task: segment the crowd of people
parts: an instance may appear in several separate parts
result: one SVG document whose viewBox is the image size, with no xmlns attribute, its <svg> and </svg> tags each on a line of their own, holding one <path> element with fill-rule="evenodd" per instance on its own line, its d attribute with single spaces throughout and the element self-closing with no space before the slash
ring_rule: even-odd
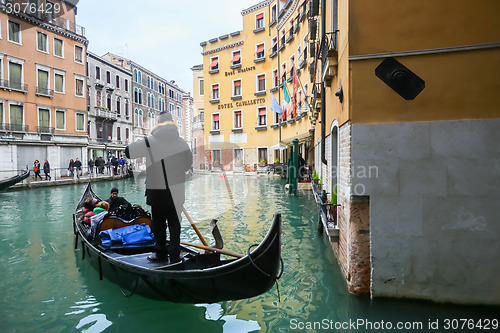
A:
<svg viewBox="0 0 500 333">
<path fill-rule="evenodd" d="M 128 163 L 123 156 L 119 158 L 113 156 L 107 158 L 107 161 L 102 157 L 97 157 L 95 161 L 91 158 L 89 160 L 87 165 L 88 167 L 88 174 L 93 177 L 99 174 L 114 175 L 122 175 L 126 173 L 128 168 Z M 78 157 L 74 159 L 70 159 L 67 169 L 67 171 L 61 172 L 61 177 L 75 177 L 79 178 L 84 174 L 83 165 Z M 51 168 L 49 161 L 46 158 L 42 168 L 39 160 L 34 160 L 33 168 L 34 180 L 43 180 L 41 173 L 43 171 L 46 180 L 51 180 L 52 178 L 50 174 Z"/>
</svg>

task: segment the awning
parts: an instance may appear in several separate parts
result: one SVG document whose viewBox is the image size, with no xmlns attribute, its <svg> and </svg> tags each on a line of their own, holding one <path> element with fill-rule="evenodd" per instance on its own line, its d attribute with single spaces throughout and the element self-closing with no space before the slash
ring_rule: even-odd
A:
<svg viewBox="0 0 500 333">
<path fill-rule="evenodd" d="M 284 144 L 286 143 L 281 142 L 277 144 L 270 147 L 270 149 L 280 149 L 280 150 L 288 148 L 288 145 Z"/>
<path fill-rule="evenodd" d="M 264 14 L 262 12 L 260 15 L 259 13 L 256 17 L 257 20 L 260 19 L 264 18 Z"/>
<path fill-rule="evenodd" d="M 212 88 L 213 90 L 217 90 L 219 87 L 219 85 L 217 84 L 213 85 Z"/>
<path fill-rule="evenodd" d="M 277 37 L 276 39 L 273 43 L 270 49 L 268 50 L 271 50 L 277 45 L 278 41 Z"/>
<path fill-rule="evenodd" d="M 240 53 L 240 51 L 238 51 L 233 54 L 233 59 L 230 61 L 234 63 L 235 62 L 239 61 L 241 56 Z"/>
<path fill-rule="evenodd" d="M 213 121 L 219 121 L 219 114 L 215 114 L 213 117 Z"/>
<path fill-rule="evenodd" d="M 261 44 L 257 46 L 257 48 L 256 53 L 260 53 L 264 51 L 264 44 Z"/>
<path fill-rule="evenodd" d="M 264 108 L 260 108 L 259 111 L 259 116 L 266 115 L 266 109 Z"/>
<path fill-rule="evenodd" d="M 239 81 L 234 81 L 234 86 L 236 87 L 241 86 L 241 80 L 237 80 Z"/>
<path fill-rule="evenodd" d="M 211 67 L 216 67 L 218 64 L 218 56 L 217 58 L 213 58 L 212 62 L 210 66 Z"/>
</svg>

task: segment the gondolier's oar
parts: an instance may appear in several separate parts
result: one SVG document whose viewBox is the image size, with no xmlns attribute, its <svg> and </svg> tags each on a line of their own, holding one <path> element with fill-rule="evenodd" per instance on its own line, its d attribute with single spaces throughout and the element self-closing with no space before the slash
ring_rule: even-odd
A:
<svg viewBox="0 0 500 333">
<path fill-rule="evenodd" d="M 197 248 L 215 252 L 219 252 L 219 253 L 238 258 L 242 258 L 244 256 L 243 255 L 228 251 L 220 249 L 215 248 L 210 246 L 207 246 L 199 244 L 195 244 L 181 241 L 180 243 L 184 245 L 195 247 Z"/>
<path fill-rule="evenodd" d="M 196 226 L 193 221 L 189 214 L 187 212 L 185 208 L 183 208 L 184 215 L 185 215 L 188 220 L 198 236 L 200 240 L 203 244 L 204 246 L 208 246 L 208 244 L 205 240 Z"/>
</svg>

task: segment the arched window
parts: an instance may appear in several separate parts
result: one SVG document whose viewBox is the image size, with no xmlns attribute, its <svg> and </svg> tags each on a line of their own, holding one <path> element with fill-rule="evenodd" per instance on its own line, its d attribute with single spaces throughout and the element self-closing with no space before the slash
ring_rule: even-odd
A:
<svg viewBox="0 0 500 333">
<path fill-rule="evenodd" d="M 102 100 L 101 91 L 97 90 L 96 95 L 96 106 L 100 107 L 101 105 Z"/>
<path fill-rule="evenodd" d="M 143 114 L 142 110 L 139 110 L 139 127 L 143 128 L 142 127 L 144 126 L 143 121 Z"/>
<path fill-rule="evenodd" d="M 119 116 L 121 112 L 121 102 L 120 97 L 117 97 L 116 107 L 116 111 Z"/>
<path fill-rule="evenodd" d="M 134 69 L 134 82 L 138 82 L 138 73 L 136 69 Z"/>
<path fill-rule="evenodd" d="M 139 99 L 138 90 L 137 88 L 134 88 L 134 103 L 138 103 Z"/>
<path fill-rule="evenodd" d="M 134 112 L 134 126 L 138 127 L 139 125 L 139 118 L 138 109 L 135 109 Z"/>
<path fill-rule="evenodd" d="M 139 89 L 138 92 L 138 103 L 142 105 L 142 89 Z"/>
<path fill-rule="evenodd" d="M 111 95 L 109 94 L 107 94 L 107 104 L 106 106 L 108 110 L 111 110 L 112 108 L 112 102 Z"/>
</svg>

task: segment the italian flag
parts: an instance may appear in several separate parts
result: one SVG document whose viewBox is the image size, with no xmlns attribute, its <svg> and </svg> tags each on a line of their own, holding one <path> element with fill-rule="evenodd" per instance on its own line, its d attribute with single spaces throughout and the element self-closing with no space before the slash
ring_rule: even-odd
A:
<svg viewBox="0 0 500 333">
<path fill-rule="evenodd" d="M 290 96 L 287 90 L 286 83 L 284 86 L 283 109 L 284 111 L 285 109 L 285 114 L 290 105 Z"/>
</svg>

